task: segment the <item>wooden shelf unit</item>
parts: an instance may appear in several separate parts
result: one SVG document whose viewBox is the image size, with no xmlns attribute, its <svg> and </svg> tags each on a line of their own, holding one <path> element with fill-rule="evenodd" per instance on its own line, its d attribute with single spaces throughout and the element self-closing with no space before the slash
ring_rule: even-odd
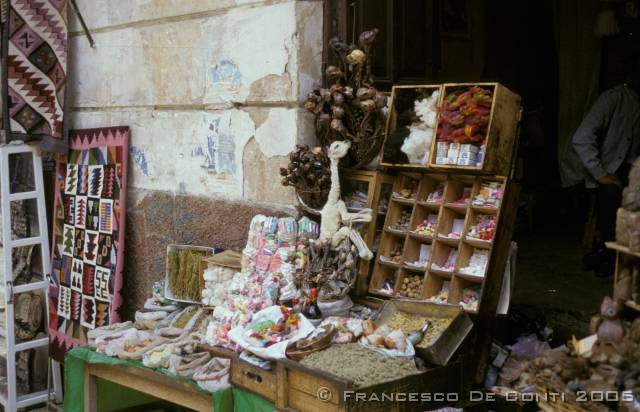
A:
<svg viewBox="0 0 640 412">
<path fill-rule="evenodd" d="M 521 97 L 499 83 L 449 83 L 432 85 L 412 85 L 394 86 L 391 93 L 390 110 L 387 121 L 381 166 L 409 168 L 421 171 L 428 170 L 447 172 L 456 171 L 460 173 L 479 173 L 491 175 L 507 176 L 511 168 L 512 155 L 515 147 L 518 131 L 518 126 L 521 116 Z M 468 166 L 455 164 L 437 164 L 437 130 L 441 115 L 437 115 L 428 160 L 425 164 L 399 162 L 405 155 L 394 156 L 403 143 L 402 133 L 396 133 L 399 127 L 408 127 L 408 124 L 400 124 L 398 117 L 398 111 L 407 111 L 412 109 L 408 106 L 414 101 L 429 96 L 435 91 L 439 91 L 438 107 L 442 107 L 447 96 L 453 91 L 468 88 L 472 85 L 491 90 L 493 94 L 487 133 L 485 140 L 483 163 L 479 166 L 472 165 Z M 409 136 L 408 131 L 404 131 L 407 138 Z"/>
<path fill-rule="evenodd" d="M 394 192 L 398 192 L 409 179 L 419 179 L 418 195 L 416 200 L 410 204 L 396 201 L 392 198 L 384 225 L 385 229 L 395 224 L 403 209 L 411 208 L 411 218 L 408 232 L 400 233 L 385 230 L 382 235 L 380 246 L 380 253 L 375 262 L 373 274 L 369 287 L 369 293 L 377 296 L 400 297 L 398 293 L 405 277 L 419 275 L 423 276 L 422 299 L 428 299 L 439 293 L 445 281 L 449 281 L 449 303 L 456 304 L 460 303 L 465 288 L 484 286 L 485 277 L 474 276 L 460 273 L 460 269 L 467 266 L 472 255 L 476 249 L 488 251 L 488 260 L 490 260 L 494 242 L 484 241 L 466 238 L 467 233 L 475 223 L 476 216 L 484 214 L 497 214 L 496 228 L 499 223 L 502 203 L 499 208 L 476 207 L 470 205 L 471 201 L 478 193 L 483 182 L 498 182 L 504 189 L 507 178 L 463 175 L 451 173 L 423 172 L 399 172 L 394 185 Z M 434 237 L 424 236 L 411 232 L 431 214 L 438 215 L 437 229 Z M 445 185 L 443 201 L 436 207 L 423 201 L 442 181 Z M 424 244 L 432 246 L 426 269 L 411 267 L 408 263 L 419 260 L 420 247 Z M 381 256 L 387 256 L 394 248 L 395 242 L 403 242 L 403 253 L 402 260 L 396 264 L 381 260 Z M 434 263 L 443 266 L 452 252 L 458 252 L 453 270 L 446 271 L 435 268 Z M 463 229 L 459 238 L 443 237 L 450 234 L 456 219 L 461 220 Z M 383 293 L 380 289 L 387 279 L 395 280 L 394 294 Z M 458 202 L 463 196 L 465 189 L 470 190 L 469 204 Z"/>
<path fill-rule="evenodd" d="M 365 242 L 374 254 L 374 259 L 377 254 L 376 241 L 376 237 L 380 235 L 382 231 L 382 223 L 387 212 L 387 210 L 381 208 L 382 203 L 386 197 L 391 197 L 391 192 L 394 181 L 394 176 L 379 171 L 359 170 L 345 170 L 341 172 L 341 187 L 344 200 L 350 212 L 355 212 L 359 208 L 352 208 L 349 204 L 349 195 L 356 190 L 366 190 L 366 201 L 363 208 L 367 208 L 372 209 L 372 220 L 370 223 L 361 225 L 360 232 Z M 354 293 L 358 296 L 362 296 L 366 295 L 372 266 L 374 260 L 369 261 L 361 260 L 359 262 L 358 278 L 356 282 Z M 389 198 L 386 205 L 390 204 Z"/>
</svg>

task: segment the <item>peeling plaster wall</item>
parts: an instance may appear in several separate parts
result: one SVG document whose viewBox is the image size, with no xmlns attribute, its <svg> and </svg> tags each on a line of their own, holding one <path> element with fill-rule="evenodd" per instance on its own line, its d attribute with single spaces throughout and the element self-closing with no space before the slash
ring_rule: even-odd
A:
<svg viewBox="0 0 640 412">
<path fill-rule="evenodd" d="M 132 133 L 130 156 L 126 278 L 136 304 L 140 304 L 152 281 L 162 278 L 165 244 L 173 242 L 239 247 L 246 234 L 248 219 L 254 212 L 293 213 L 294 193 L 280 185 L 279 168 L 287 163 L 287 155 L 297 142 L 313 142 L 313 123 L 299 103 L 321 78 L 322 0 L 76 0 L 98 46 L 91 49 L 73 12 L 71 18 L 68 100 L 71 128 L 80 128 L 130 125 Z M 170 205 L 172 210 L 184 206 L 187 210 L 173 213 L 171 219 L 158 219 L 158 205 Z M 198 215 L 204 215 L 200 224 L 196 224 Z"/>
<path fill-rule="evenodd" d="M 126 124 L 132 127 L 132 172 L 128 187 L 193 195 L 212 196 L 235 200 L 263 200 L 290 205 L 294 194 L 277 181 L 264 181 L 264 168 L 250 164 L 251 160 L 266 159 L 268 169 L 277 169 L 281 163 L 278 158 L 286 155 L 298 141 L 308 141 L 311 128 L 300 124 L 310 121 L 298 104 L 320 78 L 321 57 L 322 3 L 318 1 L 273 0 L 269 1 L 232 0 L 81 0 L 79 6 L 95 37 L 97 48 L 90 48 L 74 16 L 71 23 L 69 103 L 72 109 L 71 127 L 78 128 Z M 251 138 L 255 139 L 259 153 L 244 153 Z"/>
</svg>

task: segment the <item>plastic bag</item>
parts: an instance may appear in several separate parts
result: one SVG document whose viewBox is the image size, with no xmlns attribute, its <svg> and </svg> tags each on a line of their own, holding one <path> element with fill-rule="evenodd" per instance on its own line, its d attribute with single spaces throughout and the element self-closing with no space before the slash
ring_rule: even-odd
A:
<svg viewBox="0 0 640 412">
<path fill-rule="evenodd" d="M 551 349 L 548 343 L 537 339 L 536 334 L 531 334 L 533 335 L 519 337 L 514 345 L 508 346 L 511 351 L 511 356 L 518 360 L 530 360 L 535 358 L 543 352 Z"/>
<path fill-rule="evenodd" d="M 327 302 L 318 301 L 318 306 L 321 312 L 323 317 L 335 316 L 342 317 L 348 317 L 350 309 L 352 308 L 354 304 L 350 297 L 347 295 L 343 298 L 335 301 Z"/>
<path fill-rule="evenodd" d="M 300 317 L 297 330 L 287 339 L 266 347 L 258 344 L 248 339 L 247 332 L 251 330 L 253 326 L 261 322 L 270 321 L 275 323 L 284 318 L 280 306 L 271 306 L 255 314 L 252 320 L 246 327 L 242 326 L 238 326 L 232 329 L 228 334 L 229 338 L 241 347 L 261 357 L 268 359 L 280 359 L 285 358 L 286 349 L 289 343 L 294 342 L 307 336 L 316 328 L 302 315 Z"/>
<path fill-rule="evenodd" d="M 364 337 L 359 340 L 359 344 L 367 348 L 390 357 L 400 357 L 413 358 L 415 355 L 415 349 L 407 337 L 406 341 L 406 346 L 405 351 L 400 351 L 396 349 L 388 349 L 384 347 L 375 346 L 364 342 L 365 338 Z"/>
</svg>

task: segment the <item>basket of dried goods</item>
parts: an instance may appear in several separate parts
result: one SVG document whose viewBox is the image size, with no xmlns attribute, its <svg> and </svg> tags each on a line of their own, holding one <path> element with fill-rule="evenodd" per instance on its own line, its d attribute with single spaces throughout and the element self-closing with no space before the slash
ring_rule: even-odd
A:
<svg viewBox="0 0 640 412">
<path fill-rule="evenodd" d="M 310 336 L 292 343 L 287 347 L 286 354 L 289 359 L 300 360 L 309 354 L 322 350 L 331 345 L 332 338 L 336 333 L 337 331 L 333 325 L 327 325 L 320 327 Z"/>
</svg>

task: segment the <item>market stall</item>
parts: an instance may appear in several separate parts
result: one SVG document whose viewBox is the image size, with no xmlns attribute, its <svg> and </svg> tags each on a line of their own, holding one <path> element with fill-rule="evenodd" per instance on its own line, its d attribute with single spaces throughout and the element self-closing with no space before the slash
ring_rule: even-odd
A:
<svg viewBox="0 0 640 412">
<path fill-rule="evenodd" d="M 156 283 L 133 321 L 119 322 L 115 312 L 88 312 L 83 302 L 79 320 L 82 328 L 69 328 L 75 309 L 64 305 L 68 294 L 109 287 L 72 266 L 71 292 L 63 292 L 67 280 L 64 263 L 60 268 L 61 290 L 55 294 L 58 312 L 55 334 L 63 345 L 82 346 L 66 353 L 67 410 L 100 410 L 106 407 L 110 385 L 117 384 L 135 392 L 118 397 L 119 407 L 138 405 L 156 397 L 196 410 L 268 410 L 274 408 L 300 410 L 415 410 L 464 402 L 463 391 L 484 375 L 498 303 L 509 294 L 511 236 L 519 187 L 509 179 L 520 111 L 519 97 L 498 83 L 430 85 L 394 88 L 390 99 L 372 87 L 370 52 L 378 30 L 362 33 L 357 46 L 331 41 L 340 66 L 327 66 L 328 88 L 315 88 L 304 105 L 315 117 L 320 147 L 299 146 L 289 155 L 289 165 L 281 170 L 284 185 L 295 187 L 300 205 L 299 217 L 255 215 L 246 231 L 244 250 L 230 251 L 204 245 L 167 245 L 165 281 Z M 61 171 L 65 201 L 98 166 L 69 163 Z M 88 181 L 89 194 L 108 196 L 107 185 Z M 395 393 L 440 394 L 399 403 Z M 64 249 L 66 232 L 79 231 L 77 219 L 62 224 L 61 240 Z M 377 170 L 359 170 L 382 152 L 382 164 Z M 122 265 L 115 253 L 103 255 L 99 246 L 97 259 L 117 257 L 118 261 L 104 261 L 114 267 Z M 114 178 L 108 163 L 96 169 L 106 177 Z M 99 233 L 112 223 L 94 219 Z M 76 258 L 72 241 L 68 251 Z M 67 340 L 62 332 L 74 334 Z"/>
</svg>

